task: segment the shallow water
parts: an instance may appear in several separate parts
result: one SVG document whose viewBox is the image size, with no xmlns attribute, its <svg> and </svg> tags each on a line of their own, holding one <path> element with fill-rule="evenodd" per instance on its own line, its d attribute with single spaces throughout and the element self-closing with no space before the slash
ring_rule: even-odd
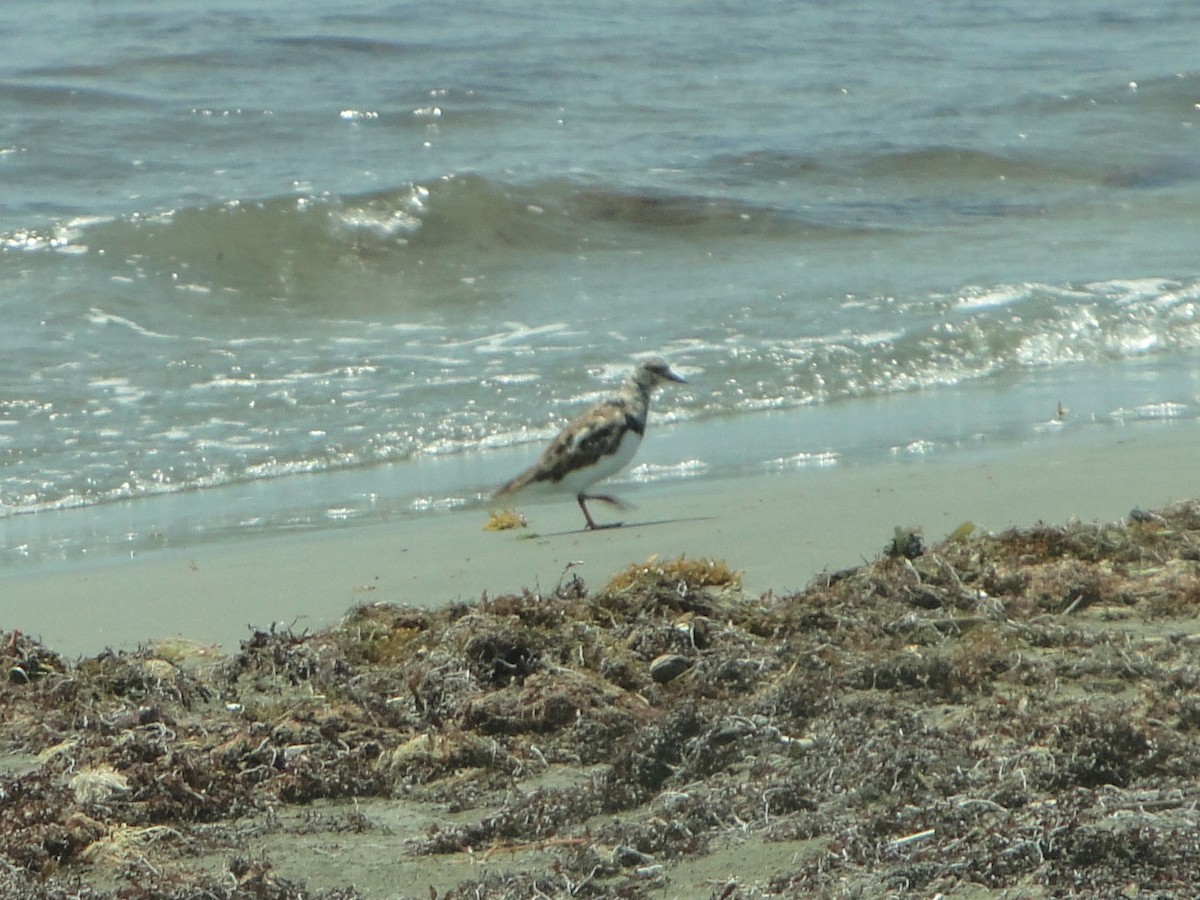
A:
<svg viewBox="0 0 1200 900">
<path fill-rule="evenodd" d="M 1058 434 L 1200 418 L 1200 274 L 1194 258 L 1200 204 L 1200 74 L 1191 69 L 1200 10 L 1176 3 L 968 4 L 955 11 L 789 4 L 604 9 L 568 4 L 466 5 L 270 3 L 210 8 L 122 1 L 71 4 L 71 26 L 28 3 L 11 4 L 0 37 L 0 309 L 0 509 L 6 562 L 71 556 L 459 508 L 527 462 L 557 426 L 620 381 L 636 353 L 666 354 L 691 384 L 661 395 L 634 481 L 926 457 L 1051 440 Z"/>
</svg>

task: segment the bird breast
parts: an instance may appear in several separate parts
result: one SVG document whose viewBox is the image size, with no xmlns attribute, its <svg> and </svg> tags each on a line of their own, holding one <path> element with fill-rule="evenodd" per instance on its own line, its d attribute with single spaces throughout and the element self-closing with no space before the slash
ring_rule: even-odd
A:
<svg viewBox="0 0 1200 900">
<path fill-rule="evenodd" d="M 577 494 L 585 492 L 588 487 L 616 473 L 628 465 L 635 455 L 642 440 L 642 435 L 631 429 L 626 429 L 623 434 L 615 452 L 599 457 L 590 465 L 568 471 L 559 483 L 561 489 Z"/>
</svg>

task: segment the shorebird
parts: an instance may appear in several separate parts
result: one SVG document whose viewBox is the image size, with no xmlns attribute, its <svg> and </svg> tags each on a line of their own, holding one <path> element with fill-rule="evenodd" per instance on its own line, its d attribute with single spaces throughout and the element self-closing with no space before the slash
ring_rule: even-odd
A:
<svg viewBox="0 0 1200 900">
<path fill-rule="evenodd" d="M 492 499 L 498 499 L 536 488 L 574 493 L 589 530 L 620 526 L 620 522 L 597 525 L 587 507 L 586 500 L 596 500 L 619 506 L 621 502 L 609 495 L 588 493 L 588 488 L 622 469 L 631 461 L 644 436 L 651 396 L 655 388 L 664 381 L 686 383 L 662 358 L 650 358 L 639 363 L 619 394 L 598 404 L 563 428 L 533 465 L 497 490 Z"/>
</svg>

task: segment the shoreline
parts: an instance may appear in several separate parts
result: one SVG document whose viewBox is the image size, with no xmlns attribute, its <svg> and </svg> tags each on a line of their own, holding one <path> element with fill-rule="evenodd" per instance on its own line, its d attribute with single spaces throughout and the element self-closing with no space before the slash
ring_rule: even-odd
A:
<svg viewBox="0 0 1200 900">
<path fill-rule="evenodd" d="M 1200 502 L 1191 500 L 1120 522 L 1037 525 L 915 547 L 815 580 L 802 595 L 746 595 L 728 568 L 703 559 L 630 565 L 605 585 L 578 584 L 434 610 L 363 605 L 333 627 L 308 633 L 257 633 L 228 656 L 165 643 L 73 663 L 26 635 L 0 632 L 8 665 L 0 769 L 10 808 L 0 845 L 10 863 L 0 875 L 3 895 L 58 900 L 85 885 L 98 897 L 299 897 L 383 900 L 404 883 L 420 895 L 510 898 L 586 893 L 660 899 L 700 896 L 883 896 L 902 884 L 928 895 L 1121 896 L 1134 881 L 1178 895 L 1197 896 L 1197 722 Z"/>
<path fill-rule="evenodd" d="M 645 484 L 625 496 L 635 506 L 623 511 L 598 508 L 597 515 L 620 515 L 625 528 L 583 533 L 578 510 L 570 498 L 521 506 L 531 526 L 521 531 L 485 532 L 483 512 L 472 510 L 323 532 L 163 550 L 137 557 L 45 566 L 0 576 L 0 589 L 15 601 L 6 622 L 71 657 L 178 637 L 231 651 L 255 629 L 279 625 L 310 632 L 336 622 L 355 605 L 378 602 L 432 607 L 523 590 L 551 591 L 568 568 L 595 589 L 616 571 L 652 556 L 720 559 L 743 573 L 747 592 L 796 592 L 818 574 L 858 564 L 879 554 L 897 526 L 922 528 L 928 542 L 940 540 L 967 520 L 991 532 L 1042 521 L 1115 520 L 1137 506 L 1156 508 L 1196 495 L 1194 428 L 1129 429 L 1084 443 L 1041 444 L 947 460 L 849 465 L 720 479 Z"/>
</svg>

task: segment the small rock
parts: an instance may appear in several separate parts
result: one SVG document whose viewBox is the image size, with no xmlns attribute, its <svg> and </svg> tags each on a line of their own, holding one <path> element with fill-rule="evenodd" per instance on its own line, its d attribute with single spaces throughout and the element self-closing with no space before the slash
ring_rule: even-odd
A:
<svg viewBox="0 0 1200 900">
<path fill-rule="evenodd" d="M 622 844 L 615 847 L 612 852 L 613 862 L 624 868 L 650 865 L 655 863 L 654 857 L 642 852 L 631 846 Z"/>
<path fill-rule="evenodd" d="M 693 664 L 692 660 L 678 654 L 665 654 L 659 656 L 650 663 L 649 670 L 651 678 L 657 683 L 664 684 L 673 680 L 691 668 Z"/>
</svg>

